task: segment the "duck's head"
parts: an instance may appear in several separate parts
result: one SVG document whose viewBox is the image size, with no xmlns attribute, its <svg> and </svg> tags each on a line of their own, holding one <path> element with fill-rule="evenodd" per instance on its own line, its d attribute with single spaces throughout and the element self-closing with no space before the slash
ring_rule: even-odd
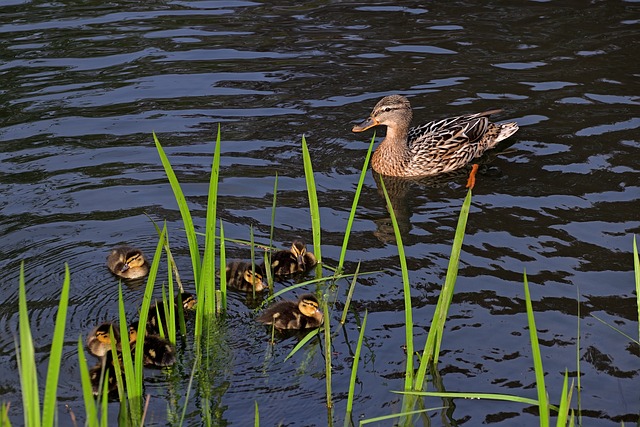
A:
<svg viewBox="0 0 640 427">
<path fill-rule="evenodd" d="M 319 309 L 319 302 L 315 295 L 311 294 L 306 294 L 299 297 L 298 308 L 304 316 L 309 317 L 316 319 L 320 323 L 322 323 L 323 317 L 323 313 Z"/>
<path fill-rule="evenodd" d="M 412 118 L 412 111 L 410 103 L 406 97 L 399 95 L 391 95 L 383 98 L 377 103 L 368 119 L 352 128 L 352 132 L 362 132 L 373 127 L 380 125 L 384 125 L 390 127 L 394 127 L 402 124 L 408 128 Z"/>
<path fill-rule="evenodd" d="M 87 340 L 87 345 L 92 354 L 101 357 L 107 354 L 111 349 L 111 344 L 112 338 L 111 331 L 113 331 L 113 339 L 117 345 L 119 341 L 119 335 L 117 326 L 109 322 L 99 325 L 91 331 Z"/>
<path fill-rule="evenodd" d="M 257 271 L 253 271 L 249 268 L 244 271 L 243 275 L 243 279 L 254 287 L 255 291 L 258 292 L 262 291 L 266 286 L 263 280 L 263 277 L 261 273 Z"/>
<path fill-rule="evenodd" d="M 305 262 L 304 257 L 307 252 L 306 247 L 303 241 L 299 240 L 296 240 L 292 242 L 291 252 L 296 258 L 297 264 L 300 269 L 305 269 Z"/>
<path fill-rule="evenodd" d="M 135 322 L 129 325 L 129 341 L 130 345 L 136 343 L 137 339 L 137 332 L 139 324 L 138 322 Z"/>
<path fill-rule="evenodd" d="M 120 269 L 121 272 L 124 272 L 131 268 L 141 267 L 146 263 L 144 256 L 140 250 L 136 249 L 133 249 L 121 255 L 121 260 L 123 264 Z"/>
</svg>

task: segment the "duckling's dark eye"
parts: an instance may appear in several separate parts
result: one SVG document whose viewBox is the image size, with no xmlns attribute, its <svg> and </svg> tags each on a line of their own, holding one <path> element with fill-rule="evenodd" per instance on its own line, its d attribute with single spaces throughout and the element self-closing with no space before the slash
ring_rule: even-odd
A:
<svg viewBox="0 0 640 427">
<path fill-rule="evenodd" d="M 388 112 L 392 110 L 391 109 L 390 107 L 384 107 L 382 111 L 384 112 Z"/>
</svg>

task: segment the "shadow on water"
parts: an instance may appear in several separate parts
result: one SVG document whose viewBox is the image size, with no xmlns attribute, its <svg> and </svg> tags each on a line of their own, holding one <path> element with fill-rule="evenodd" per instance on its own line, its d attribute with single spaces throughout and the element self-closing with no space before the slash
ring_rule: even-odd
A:
<svg viewBox="0 0 640 427">
<path fill-rule="evenodd" d="M 218 213 L 228 237 L 248 240 L 251 225 L 258 243 L 269 242 L 273 182 L 279 174 L 273 246 L 283 247 L 299 236 L 312 241 L 300 140 L 305 135 L 313 163 L 321 210 L 323 260 L 335 266 L 368 140 L 349 131 L 383 95 L 398 93 L 410 96 L 417 122 L 502 107 L 501 119 L 519 122 L 513 146 L 481 168 L 474 194 L 456 288 L 443 343 L 439 380 L 443 389 L 506 392 L 533 397 L 531 365 L 523 303 L 522 270 L 527 268 L 550 390 L 560 390 L 563 369 L 576 372 L 576 351 L 581 362 L 583 424 L 638 423 L 638 351 L 590 315 L 596 315 L 631 335 L 637 329 L 631 258 L 631 235 L 640 233 L 638 169 L 638 70 L 634 59 L 638 22 L 634 2 L 556 3 L 550 2 L 396 3 L 293 2 L 278 4 L 238 1 L 144 4 L 88 2 L 68 4 L 9 1 L 0 6 L 1 59 L 0 148 L 0 296 L 0 366 L 7 374 L 0 379 L 0 400 L 11 402 L 10 419 L 18 426 L 23 418 L 12 335 L 17 327 L 18 267 L 24 259 L 37 361 L 45 367 L 65 261 L 71 268 L 71 295 L 59 397 L 79 415 L 82 407 L 75 342 L 96 323 L 117 317 L 117 282 L 103 265 L 109 249 L 124 242 L 146 249 L 156 246 L 156 233 L 147 216 L 167 223 L 174 255 L 188 282 L 189 255 L 179 215 L 151 137 L 152 130 L 161 138 L 189 201 L 197 227 L 204 225 L 212 142 L 221 123 L 222 147 Z M 341 422 L 359 316 L 369 310 L 366 343 L 358 378 L 362 385 L 354 401 L 354 419 L 386 415 L 400 408 L 392 391 L 402 389 L 404 364 L 403 296 L 397 251 L 374 173 L 367 175 L 350 240 L 344 270 L 383 271 L 359 279 L 344 333 L 333 342 L 334 422 Z M 284 340 L 269 348 L 269 333 L 255 323 L 254 302 L 233 295 L 220 346 L 221 363 L 212 371 L 211 400 L 219 424 L 252 424 L 254 400 L 259 403 L 262 425 L 301 424 L 324 419 L 324 359 L 314 346 L 284 362 L 296 339 Z M 405 242 L 418 346 L 422 345 L 445 272 L 467 174 L 437 178 L 438 182 L 388 182 Z M 458 401 L 445 414 L 431 415 L 432 423 L 537 423 L 529 408 L 496 402 Z M 169 406 L 183 398 L 190 372 L 188 351 L 174 371 L 153 371 L 144 387 L 151 396 L 150 424 L 165 424 Z M 126 313 L 134 315 L 140 304 L 141 291 L 125 287 Z M 199 425 L 199 401 L 188 407 L 187 425 Z M 248 259 L 245 248 L 229 247 L 228 259 Z M 580 350 L 576 350 L 578 300 L 581 304 Z M 337 300 L 343 302 L 349 285 L 339 282 Z"/>
</svg>

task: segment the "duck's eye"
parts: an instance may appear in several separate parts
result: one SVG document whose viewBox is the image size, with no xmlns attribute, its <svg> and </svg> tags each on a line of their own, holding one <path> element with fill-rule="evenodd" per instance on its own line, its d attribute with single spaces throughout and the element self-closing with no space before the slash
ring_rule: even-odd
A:
<svg viewBox="0 0 640 427">
<path fill-rule="evenodd" d="M 388 112 L 391 111 L 391 107 L 387 107 L 389 106 L 385 107 L 384 107 L 382 111 L 384 112 Z"/>
</svg>

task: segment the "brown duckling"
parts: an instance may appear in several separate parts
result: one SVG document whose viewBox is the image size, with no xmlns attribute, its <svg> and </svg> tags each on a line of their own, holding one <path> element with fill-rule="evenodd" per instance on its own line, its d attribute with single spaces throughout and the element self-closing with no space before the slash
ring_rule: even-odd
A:
<svg viewBox="0 0 640 427">
<path fill-rule="evenodd" d="M 123 246 L 112 249 L 107 258 L 107 266 L 112 273 L 120 277 L 127 279 L 136 279 L 141 278 L 147 275 L 149 271 L 149 265 L 141 250 L 139 249 L 127 246 Z"/>
<path fill-rule="evenodd" d="M 116 342 L 116 348 L 120 350 L 120 334 L 118 325 L 110 322 L 105 322 L 95 327 L 88 335 L 86 343 L 87 348 L 92 355 L 101 358 L 105 357 L 109 353 L 111 353 L 111 342 L 110 329 L 113 328 L 113 335 Z"/>
<path fill-rule="evenodd" d="M 269 325 L 273 324 L 275 328 L 280 330 L 289 329 L 299 329 L 314 328 L 323 324 L 323 313 L 319 309 L 319 300 L 312 294 L 304 294 L 296 301 L 280 301 L 267 308 L 263 314 L 256 319 L 262 323 Z"/>
<path fill-rule="evenodd" d="M 255 292 L 259 292 L 265 289 L 267 285 L 263 280 L 263 266 L 257 264 L 252 270 L 252 264 L 248 262 L 236 261 L 229 263 L 226 267 L 226 271 L 227 287 L 244 291 L 248 291 L 255 290 Z"/>
<path fill-rule="evenodd" d="M 93 395 L 96 396 L 102 391 L 102 386 L 101 381 L 103 368 L 104 370 L 104 379 L 107 383 L 107 391 L 109 395 L 114 394 L 117 390 L 117 381 L 115 364 L 114 363 L 112 353 L 108 352 L 105 357 L 104 362 L 100 362 L 89 370 L 89 374 Z M 120 364 L 120 368 L 122 371 L 123 364 L 122 360 L 118 354 Z M 124 380 L 124 376 L 122 376 L 123 382 Z"/>
<path fill-rule="evenodd" d="M 173 365 L 176 361 L 176 348 L 171 342 L 155 334 L 147 334 L 144 338 L 142 346 L 143 352 L 143 365 L 151 367 L 165 367 Z M 134 351 L 138 348 L 137 331 L 138 323 L 136 322 L 129 327 L 130 335 L 130 344 L 133 351 Z"/>
<path fill-rule="evenodd" d="M 275 252 L 271 258 L 271 266 L 275 276 L 285 276 L 305 272 L 317 264 L 317 260 L 313 253 L 307 251 L 304 242 L 300 240 L 294 240 L 290 250 L 283 250 Z"/>
<path fill-rule="evenodd" d="M 162 329 L 166 335 L 168 329 L 165 317 L 165 306 L 163 301 L 159 301 L 150 307 L 147 320 L 147 334 L 160 334 L 160 325 L 162 325 Z M 195 296 L 187 292 L 181 292 L 180 295 L 182 300 L 182 304 L 184 312 L 194 309 L 196 304 Z M 177 296 L 175 299 L 176 303 L 174 305 L 176 325 L 177 327 L 179 318 L 178 315 Z"/>
</svg>

